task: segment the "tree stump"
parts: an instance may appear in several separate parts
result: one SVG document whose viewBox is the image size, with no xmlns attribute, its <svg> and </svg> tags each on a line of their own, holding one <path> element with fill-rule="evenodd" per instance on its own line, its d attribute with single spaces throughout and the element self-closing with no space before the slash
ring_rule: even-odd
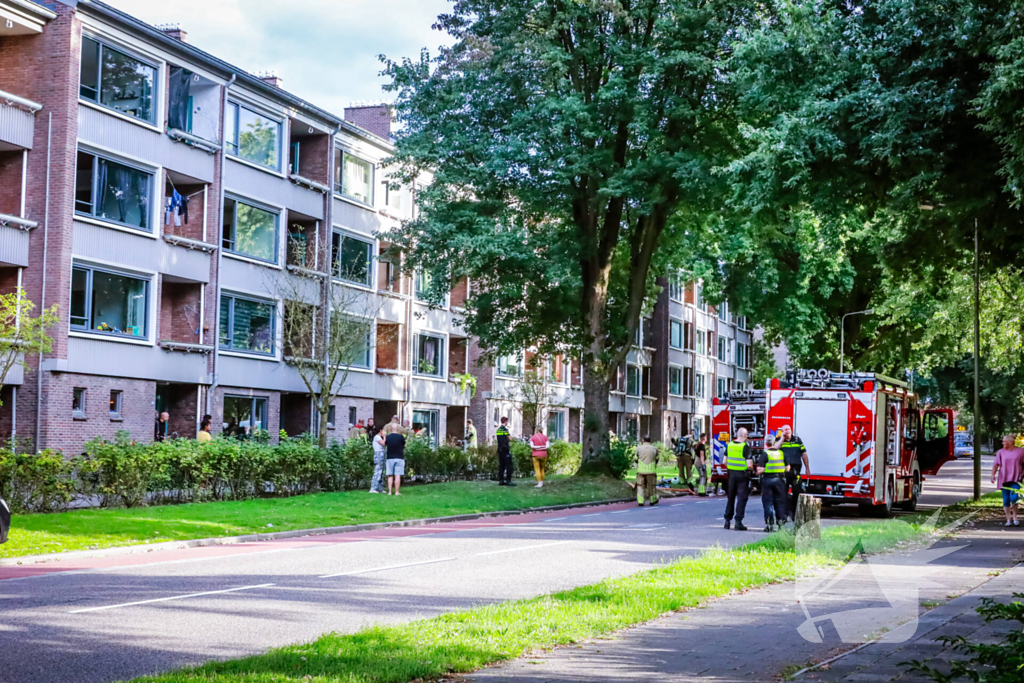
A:
<svg viewBox="0 0 1024 683">
<path fill-rule="evenodd" d="M 801 494 L 798 499 L 797 507 L 795 515 L 795 528 L 800 535 L 807 539 L 820 539 L 821 500 L 809 494 Z"/>
</svg>

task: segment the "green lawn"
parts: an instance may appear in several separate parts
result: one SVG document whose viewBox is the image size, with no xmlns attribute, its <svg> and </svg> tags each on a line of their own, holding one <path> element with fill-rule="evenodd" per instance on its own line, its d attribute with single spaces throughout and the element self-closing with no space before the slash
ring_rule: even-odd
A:
<svg viewBox="0 0 1024 683">
<path fill-rule="evenodd" d="M 365 491 L 317 494 L 288 498 L 176 505 L 129 509 L 92 509 L 50 514 L 15 515 L 9 541 L 0 547 L 0 558 L 155 542 L 239 535 L 254 533 L 424 518 L 631 497 L 633 493 L 624 482 L 605 478 L 552 476 L 542 489 L 533 488 L 533 479 L 521 479 L 518 487 L 499 487 L 493 482 L 456 482 L 404 487 L 400 497 L 370 494 Z"/>
<path fill-rule="evenodd" d="M 810 552 L 795 554 L 792 535 L 781 533 L 733 551 L 715 549 L 652 570 L 538 598 L 496 604 L 396 626 L 372 626 L 350 635 L 331 633 L 305 644 L 276 649 L 260 656 L 209 664 L 140 680 L 150 683 L 264 683 L 306 680 L 321 683 L 401 683 L 436 680 L 454 673 L 473 671 L 493 662 L 513 659 L 533 651 L 595 638 L 682 608 L 697 606 L 713 597 L 792 578 L 805 571 L 835 563 L 846 557 L 858 537 L 867 552 L 882 550 L 919 537 L 926 532 L 906 524 L 878 521 L 823 529 L 823 537 Z"/>
</svg>

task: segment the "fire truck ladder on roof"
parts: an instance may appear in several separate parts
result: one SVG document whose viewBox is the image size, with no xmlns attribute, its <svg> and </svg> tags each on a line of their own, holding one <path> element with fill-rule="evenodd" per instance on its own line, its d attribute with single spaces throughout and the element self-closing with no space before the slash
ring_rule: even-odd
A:
<svg viewBox="0 0 1024 683">
<path fill-rule="evenodd" d="M 854 372 L 842 373 L 831 372 L 825 369 L 798 369 L 787 372 L 786 383 L 793 388 L 846 389 L 858 389 L 866 381 L 876 382 L 883 386 L 907 390 L 908 386 L 905 382 L 877 373 Z"/>
</svg>

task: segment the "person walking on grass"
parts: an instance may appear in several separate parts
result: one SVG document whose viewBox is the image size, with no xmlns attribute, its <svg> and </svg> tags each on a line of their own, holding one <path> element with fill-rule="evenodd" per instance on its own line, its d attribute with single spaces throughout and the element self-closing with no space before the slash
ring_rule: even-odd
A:
<svg viewBox="0 0 1024 683">
<path fill-rule="evenodd" d="M 498 485 L 503 486 L 517 486 L 512 480 L 513 476 L 513 461 L 511 453 L 511 445 L 512 437 L 508 427 L 508 417 L 503 416 L 500 420 L 500 424 L 496 431 L 496 435 L 498 466 Z"/>
<path fill-rule="evenodd" d="M 371 483 L 370 493 L 379 494 L 384 492 L 384 488 L 383 481 L 387 456 L 386 455 L 387 449 L 383 432 L 378 432 L 373 438 L 372 444 L 373 452 L 374 471 Z"/>
<path fill-rule="evenodd" d="M 1003 508 L 1006 518 L 1005 527 L 1019 526 L 1018 510 L 1021 490 L 1024 479 L 1024 448 L 1015 446 L 1015 440 L 1013 435 L 1008 435 L 1003 438 L 1003 448 L 997 452 L 993 463 L 991 481 L 999 486 L 1003 500 Z"/>
<path fill-rule="evenodd" d="M 702 434 L 699 439 L 698 443 L 694 446 L 694 462 L 698 479 L 697 486 L 697 492 L 698 496 L 707 497 L 708 470 L 707 467 L 707 434 Z"/>
<path fill-rule="evenodd" d="M 547 465 L 548 451 L 550 444 L 548 438 L 543 432 L 538 424 L 535 434 L 530 438 L 530 443 L 532 450 L 532 457 L 537 483 L 535 488 L 542 488 L 544 482 Z"/>
<path fill-rule="evenodd" d="M 404 474 L 404 450 L 406 442 L 405 436 L 399 432 L 392 432 L 385 437 L 386 459 L 385 463 L 388 495 L 395 495 L 400 495 L 401 478 Z"/>
<path fill-rule="evenodd" d="M 771 533 L 776 530 L 776 524 L 782 526 L 787 522 L 786 485 L 786 477 L 789 467 L 785 462 L 784 455 L 780 449 L 784 438 L 780 435 L 770 446 L 766 440 L 766 448 L 759 457 L 757 464 L 757 472 L 760 478 L 762 504 L 766 523 L 765 532 Z"/>
<path fill-rule="evenodd" d="M 656 487 L 657 475 L 657 467 L 659 456 L 658 449 L 652 444 L 650 435 L 644 435 L 642 444 L 637 447 L 636 455 L 637 461 L 637 476 L 636 485 L 638 506 L 643 507 L 646 500 L 650 500 L 651 507 L 658 504 L 659 498 Z"/>
<path fill-rule="evenodd" d="M 748 431 L 742 427 L 737 430 L 735 439 L 727 445 L 727 457 L 726 461 L 728 473 L 727 494 L 727 504 L 724 517 L 725 521 L 724 529 L 729 529 L 735 515 L 736 522 L 735 529 L 743 532 L 748 528 L 742 523 L 749 494 L 750 469 L 752 468 L 752 456 L 751 447 L 746 443 Z"/>
</svg>

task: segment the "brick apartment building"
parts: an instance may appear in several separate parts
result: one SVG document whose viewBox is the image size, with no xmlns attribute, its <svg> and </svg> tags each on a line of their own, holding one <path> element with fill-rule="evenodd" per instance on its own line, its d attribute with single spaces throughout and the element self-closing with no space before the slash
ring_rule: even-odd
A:
<svg viewBox="0 0 1024 683">
<path fill-rule="evenodd" d="M 385 421 L 397 413 L 438 440 L 462 437 L 467 417 L 474 417 L 482 438 L 491 436 L 499 415 L 516 416 L 516 372 L 525 357 L 480 367 L 481 351 L 461 329 L 457 317 L 470 283 L 458 283 L 440 309 L 420 301 L 423 278 L 401 276 L 383 237 L 414 211 L 415 187 L 393 188 L 380 165 L 392 154 L 390 110 L 385 106 L 351 107 L 338 117 L 288 93 L 275 75 L 252 75 L 190 45 L 180 27 L 152 27 L 96 0 L 0 0 L 0 293 L 22 287 L 38 308 L 59 305 L 52 352 L 9 373 L 0 400 L 0 433 L 33 438 L 38 445 L 77 453 L 88 439 L 127 430 L 135 439 L 152 438 L 155 410 L 171 413 L 170 432 L 193 437 L 202 414 L 212 414 L 214 430 L 258 427 L 297 435 L 318 428 L 308 390 L 288 358 L 282 331 L 282 282 L 324 282 L 373 299 L 365 358 L 353 365 L 329 419 L 330 437 L 343 437 L 357 418 Z M 609 406 L 616 432 L 667 435 L 707 418 L 712 392 L 745 385 L 749 335 L 733 317 L 708 310 L 691 287 L 661 296 L 622 372 Z M 544 366 L 553 406 L 542 416 L 553 436 L 579 440 L 582 401 L 580 364 L 557 358 Z M 682 349 L 673 347 L 676 320 L 691 326 Z M 469 371 L 479 378 L 475 396 L 454 376 Z M 321 289 L 310 283 L 311 305 L 323 304 Z"/>
</svg>

